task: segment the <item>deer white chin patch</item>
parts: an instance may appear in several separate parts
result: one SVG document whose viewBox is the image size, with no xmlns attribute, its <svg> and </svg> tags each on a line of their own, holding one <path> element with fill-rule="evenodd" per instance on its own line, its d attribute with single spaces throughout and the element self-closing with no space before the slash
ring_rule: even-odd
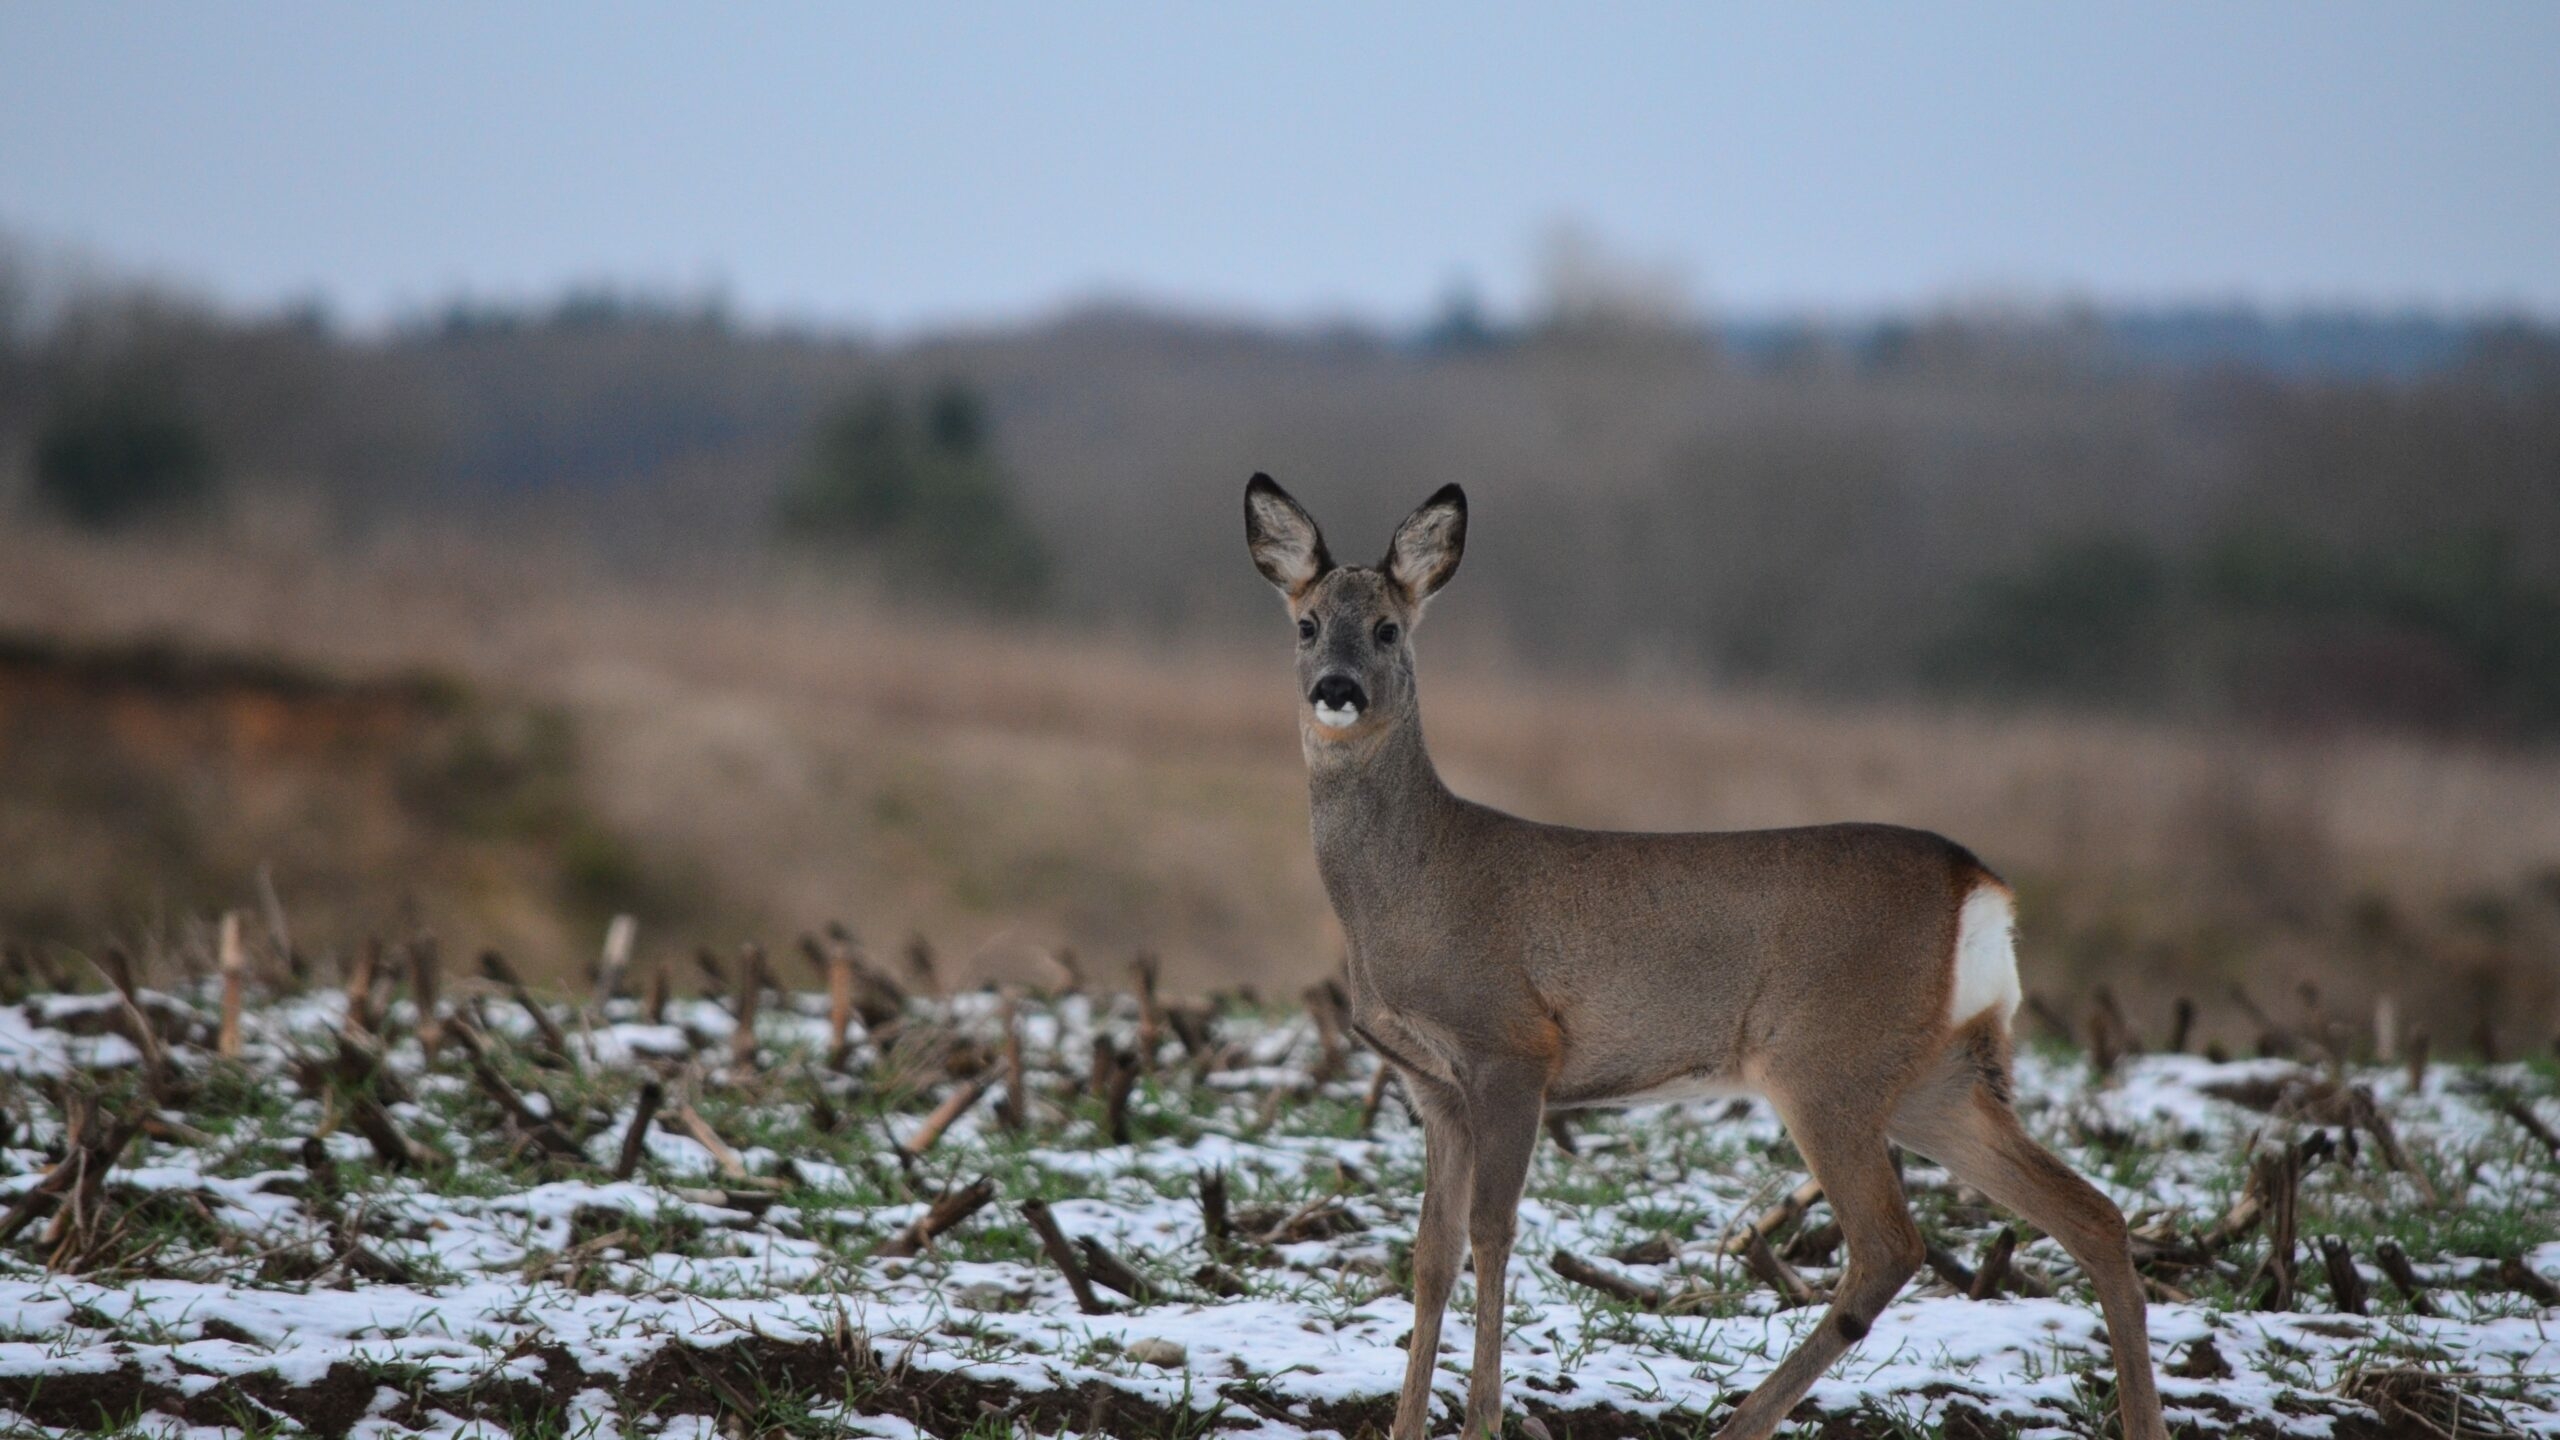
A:
<svg viewBox="0 0 2560 1440">
<path fill-rule="evenodd" d="M 1358 707 L 1346 705 L 1337 707 L 1323 702 L 1317 702 L 1314 706 L 1315 717 L 1319 723 L 1329 728 L 1339 729 L 1349 727 L 1359 719 L 1360 711 Z"/>
</svg>

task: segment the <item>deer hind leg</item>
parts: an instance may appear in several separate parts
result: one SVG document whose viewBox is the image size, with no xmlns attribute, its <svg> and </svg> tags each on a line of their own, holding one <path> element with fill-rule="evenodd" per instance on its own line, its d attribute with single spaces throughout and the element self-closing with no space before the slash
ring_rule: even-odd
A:
<svg viewBox="0 0 2560 1440">
<path fill-rule="evenodd" d="M 1442 1085 L 1408 1071 L 1401 1074 L 1422 1118 L 1426 1140 L 1426 1181 L 1412 1254 L 1415 1313 L 1406 1372 L 1391 1433 L 1394 1440 L 1421 1440 L 1428 1424 L 1444 1313 L 1462 1256 L 1473 1172 L 1473 1145 L 1462 1096 Z"/>
<path fill-rule="evenodd" d="M 1463 1434 L 1468 1440 L 1501 1434 L 1503 1408 L 1501 1366 L 1508 1261 L 1515 1236 L 1517 1212 L 1540 1127 L 1548 1069 L 1544 1061 L 1506 1061 L 1489 1064 L 1468 1082 L 1468 1111 L 1475 1148 L 1474 1169 L 1468 1197 L 1467 1226 L 1473 1253 L 1476 1286 L 1474 1364 L 1469 1380 Z"/>
<path fill-rule="evenodd" d="M 1819 1376 L 1865 1332 L 1924 1261 L 1924 1242 L 1910 1215 L 1878 1117 L 1867 1114 L 1872 1098 L 1851 1106 L 1819 1107 L 1775 1092 L 1770 1097 L 1825 1195 L 1842 1230 L 1848 1259 L 1824 1319 L 1741 1404 L 1718 1433 L 1717 1440 L 1763 1440 L 1783 1420 Z"/>
<path fill-rule="evenodd" d="M 2132 1263 L 2125 1218 L 2113 1202 L 2024 1131 L 2006 1099 L 2006 1041 L 1994 1030 L 1960 1037 L 1937 1079 L 1914 1090 L 1903 1102 L 1892 1123 L 1894 1137 L 2054 1237 L 2083 1269 L 2100 1298 L 2115 1364 L 2123 1434 L 2127 1440 L 2162 1440 L 2165 1432 L 2149 1349 L 2144 1292 Z"/>
</svg>

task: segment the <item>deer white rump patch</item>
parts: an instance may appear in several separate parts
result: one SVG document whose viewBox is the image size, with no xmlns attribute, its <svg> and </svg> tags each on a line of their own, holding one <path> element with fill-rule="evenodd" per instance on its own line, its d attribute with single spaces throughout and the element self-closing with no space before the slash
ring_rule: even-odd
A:
<svg viewBox="0 0 2560 1440">
<path fill-rule="evenodd" d="M 1976 887 L 1961 905 L 1953 962 L 1953 979 L 1948 1019 L 1959 1026 L 1997 1005 L 2004 1021 L 2015 1012 L 2023 997 L 2015 962 L 2013 904 L 2007 889 L 1991 882 Z"/>
<path fill-rule="evenodd" d="M 1318 701 L 1314 706 L 1315 717 L 1319 723 L 1331 728 L 1345 728 L 1356 722 L 1360 713 L 1358 707 L 1349 705 L 1337 706 Z"/>
</svg>

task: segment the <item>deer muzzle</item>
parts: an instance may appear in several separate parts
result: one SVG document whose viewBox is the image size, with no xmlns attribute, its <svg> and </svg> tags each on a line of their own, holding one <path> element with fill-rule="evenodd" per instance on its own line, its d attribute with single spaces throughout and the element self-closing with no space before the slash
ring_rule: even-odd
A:
<svg viewBox="0 0 2560 1440">
<path fill-rule="evenodd" d="M 1356 723 L 1369 700 L 1359 683 L 1348 675 L 1332 673 L 1320 677 L 1309 693 L 1317 722 L 1330 728 L 1345 728 Z"/>
</svg>

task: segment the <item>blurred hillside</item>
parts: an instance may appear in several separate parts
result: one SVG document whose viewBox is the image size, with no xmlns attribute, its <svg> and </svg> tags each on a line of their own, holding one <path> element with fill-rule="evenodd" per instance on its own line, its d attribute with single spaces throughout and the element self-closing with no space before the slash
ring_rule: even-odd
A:
<svg viewBox="0 0 2560 1440">
<path fill-rule="evenodd" d="M 149 946 L 203 915 L 256 903 L 289 935 L 299 926 L 312 954 L 338 952 L 357 935 L 390 929 L 431 899 L 445 921 L 462 921 L 475 942 L 539 954 L 562 954 L 620 910 L 646 908 L 661 919 L 691 919 L 683 876 L 644 869 L 636 853 L 593 814 L 584 795 L 572 718 L 557 706 L 493 700 L 450 678 L 414 671 L 347 677 L 259 650 L 208 649 L 162 624 L 153 638 L 70 641 L 0 633 L 0 847 L 11 859 L 0 876 L 0 936 Z"/>
<path fill-rule="evenodd" d="M 1560 822 L 1661 830 L 1889 819 L 1958 834 L 2020 888 L 2033 986 L 2074 1022 L 2106 985 L 2141 1029 L 2192 997 L 2210 1034 L 2246 1046 L 2265 1012 L 2361 1017 L 2380 995 L 2449 1049 L 2540 1044 L 2560 997 L 2560 402 L 2560 332 L 2402 317 L 1965 310 L 1871 324 L 1688 323 L 1640 293 L 1561 289 L 1531 323 L 1496 323 L 1460 298 L 1410 329 L 1281 329 L 1100 307 L 1010 329 L 884 341 L 740 325 L 715 304 L 595 292 L 528 309 L 461 305 L 384 334 L 345 334 L 316 311 L 249 317 L 8 257 L 0 279 L 0 941 L 149 937 L 216 907 L 278 904 L 314 955 L 422 920 L 462 949 L 503 945 L 534 973 L 573 979 L 610 913 L 633 912 L 657 955 L 847 921 L 883 950 L 925 936 L 954 978 L 1044 978 L 1059 946 L 1107 968 L 1149 948 L 1179 984 L 1303 985 L 1340 958 L 1310 858 L 1281 617 L 1241 551 L 1240 480 L 1268 468 L 1312 503 L 1344 557 L 1371 555 L 1418 496 L 1456 479 L 1476 502 L 1467 567 L 1423 636 L 1434 750 L 1461 791 Z"/>
<path fill-rule="evenodd" d="M 1054 981 L 1058 946 L 1108 978 L 1144 949 L 1186 990 L 1245 983 L 1286 994 L 1333 969 L 1342 951 L 1313 868 L 1284 625 L 1254 638 L 1159 640 L 887 610 L 795 579 L 618 579 L 536 543 L 412 535 L 322 550 L 264 536 L 93 537 L 25 530 L 0 535 L 0 632 L 67 637 L 0 656 L 0 941 L 167 943 L 216 907 L 263 911 L 270 882 L 298 946 L 318 960 L 423 921 L 458 955 L 500 945 L 531 973 L 578 984 L 611 911 L 637 915 L 647 964 L 756 937 L 779 955 L 795 935 L 841 919 L 888 956 L 924 936 L 952 981 Z M 1433 752 L 1459 791 L 1549 821 L 1658 830 L 1783 825 L 1858 816 L 1957 834 L 2019 888 L 2028 985 L 2075 1025 L 2109 985 L 2135 1028 L 2159 1039 L 2180 996 L 2203 1007 L 2198 1035 L 2246 1049 L 2261 1031 L 2239 992 L 2282 1025 L 2364 1023 L 2383 994 L 2443 1052 L 2541 1047 L 2560 1011 L 2560 756 L 2375 735 L 2309 738 L 1913 704 L 1816 703 L 1666 682 L 1591 682 L 1453 656 L 1421 637 Z"/>
<path fill-rule="evenodd" d="M 2560 728 L 2560 331 L 2419 317 L 1977 308 L 1870 324 L 1696 323 L 1561 294 L 1530 324 L 1493 323 L 1461 297 L 1415 328 L 1278 329 L 1104 307 L 1009 329 L 884 342 L 738 325 L 715 303 L 595 291 L 528 308 L 459 303 L 384 335 L 340 334 L 318 310 L 245 318 L 120 282 L 67 283 L 24 257 L 0 263 L 0 482 L 13 516 L 29 515 L 48 433 L 136 414 L 194 436 L 220 477 L 210 514 L 287 513 L 331 544 L 427 524 L 554 536 L 628 575 L 833 564 L 826 550 L 772 548 L 816 454 L 863 443 L 843 419 L 868 396 L 965 395 L 1025 530 L 1015 600 L 1062 620 L 1157 636 L 1267 622 L 1269 604 L 1236 555 L 1235 490 L 1246 472 L 1270 469 L 1311 501 L 1346 554 L 1366 553 L 1417 496 L 1457 479 L 1479 506 L 1464 602 L 1443 607 L 1434 645 L 1474 656 L 1864 697 L 1933 692 L 2158 714 L 2516 737 Z M 890 566 L 856 547 L 851 572 L 894 594 L 941 605 L 934 564 Z"/>
</svg>

